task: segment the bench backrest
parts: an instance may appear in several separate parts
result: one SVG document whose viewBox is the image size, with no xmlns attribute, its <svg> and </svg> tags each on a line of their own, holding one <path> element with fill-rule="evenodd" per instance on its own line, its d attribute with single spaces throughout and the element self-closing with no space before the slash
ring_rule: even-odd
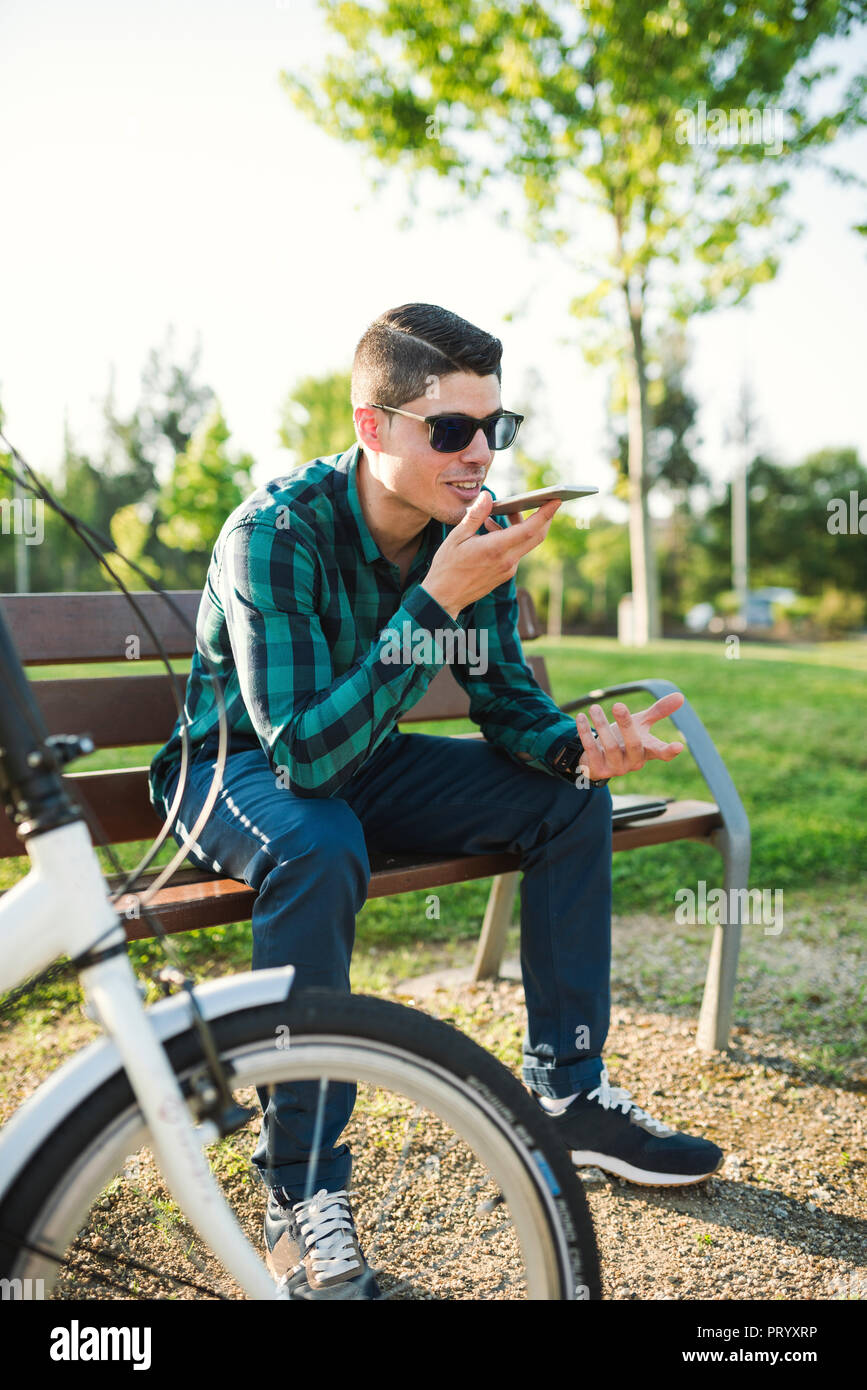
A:
<svg viewBox="0 0 867 1390">
<path fill-rule="evenodd" d="M 88 664 L 123 661 L 131 649 L 141 661 L 158 656 L 154 643 L 121 593 L 54 593 L 27 595 L 0 595 L 0 602 L 23 665 L 67 664 L 73 668 Z M 131 748 L 163 744 L 170 734 L 177 714 L 168 676 L 164 673 L 80 676 L 33 681 L 33 690 L 50 734 L 89 732 L 98 748 Z M 144 769 L 117 769 L 71 776 L 76 790 L 88 801 L 110 844 L 149 837 L 158 823 L 148 800 Z M 431 683 L 421 700 L 401 717 L 401 723 L 467 718 L 469 706 L 468 696 L 445 667 Z M 191 633 L 157 594 L 137 591 L 134 598 L 170 657 L 182 659 L 191 657 L 194 643 Z M 524 642 L 540 635 L 533 602 L 527 590 L 519 589 L 519 634 Z M 0 810 L 0 858 L 20 854 L 23 850 L 11 824 Z M 172 591 L 172 599 L 194 628 L 201 593 L 197 591 Z M 543 658 L 526 658 L 542 688 L 551 693 Z"/>
</svg>

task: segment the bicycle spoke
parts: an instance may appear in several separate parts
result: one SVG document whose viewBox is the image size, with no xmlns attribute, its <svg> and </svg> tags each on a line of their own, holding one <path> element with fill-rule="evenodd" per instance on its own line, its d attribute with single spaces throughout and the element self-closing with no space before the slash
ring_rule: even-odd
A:
<svg viewBox="0 0 867 1390">
<path fill-rule="evenodd" d="M 314 1178 L 318 1165 L 324 1121 L 325 1104 L 329 1082 L 324 1076 L 320 1081 L 313 1135 L 312 1151 L 308 1168 L 308 1175 L 305 1185 L 304 1202 L 308 1201 L 314 1192 Z"/>
</svg>

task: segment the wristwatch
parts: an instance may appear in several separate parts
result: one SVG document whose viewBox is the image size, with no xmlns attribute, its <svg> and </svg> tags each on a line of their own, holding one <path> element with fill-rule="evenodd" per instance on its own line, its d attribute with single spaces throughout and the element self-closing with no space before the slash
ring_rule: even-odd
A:
<svg viewBox="0 0 867 1390">
<path fill-rule="evenodd" d="M 554 745 L 555 752 L 549 752 L 547 760 L 554 771 L 567 780 L 576 781 L 579 775 L 580 762 L 584 752 L 584 746 L 578 738 L 574 737 Z M 606 786 L 611 779 L 606 778 L 596 780 L 588 779 L 589 787 L 596 788 Z"/>
</svg>

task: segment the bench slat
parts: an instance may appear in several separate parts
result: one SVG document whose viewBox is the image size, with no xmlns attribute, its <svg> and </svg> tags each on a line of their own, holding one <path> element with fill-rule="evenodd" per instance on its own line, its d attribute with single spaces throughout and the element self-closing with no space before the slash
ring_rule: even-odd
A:
<svg viewBox="0 0 867 1390">
<path fill-rule="evenodd" d="M 151 908 L 166 932 L 172 933 L 250 920 L 256 894 L 246 885 L 229 879 L 211 878 L 193 871 L 184 881 L 171 883 L 158 894 Z M 445 858 L 377 855 L 370 853 L 372 873 L 368 891 L 369 899 L 415 890 L 443 887 L 449 884 L 490 877 L 519 868 L 519 856 L 507 853 Z M 128 918 L 124 923 L 128 940 L 148 939 L 152 936 L 149 924 L 143 919 Z"/>
<path fill-rule="evenodd" d="M 32 687 L 49 733 L 90 733 L 99 748 L 118 748 L 163 744 L 175 721 L 176 711 L 168 675 L 131 675 L 98 678 L 76 677 L 32 682 Z M 469 698 L 446 667 L 436 676 L 420 701 L 402 716 L 401 723 L 468 718 Z M 540 685 L 550 694 L 544 658 L 529 656 L 528 661 Z M 184 696 L 185 677 L 179 679 L 182 700 Z"/>
<path fill-rule="evenodd" d="M 125 660 L 127 637 L 134 634 L 140 638 L 140 658 L 157 657 L 158 652 L 124 595 L 117 592 L 86 593 L 0 594 L 4 615 L 24 665 Z M 144 591 L 134 594 L 136 602 L 172 657 L 190 656 L 193 645 L 190 633 L 159 595 Z M 172 591 L 171 597 L 194 627 L 201 591 Z"/>
<path fill-rule="evenodd" d="M 127 660 L 126 642 L 130 634 L 140 637 L 140 659 L 157 657 L 159 653 L 123 593 L 103 592 L 18 594 L 0 594 L 0 602 L 23 665 Z M 189 631 L 160 596 L 147 590 L 135 592 L 134 598 L 171 657 L 190 657 L 194 644 Z M 526 590 L 518 589 L 519 631 L 522 640 L 533 640 L 540 632 L 531 596 Z M 194 628 L 201 596 L 200 591 L 171 591 L 171 598 Z"/>
<path fill-rule="evenodd" d="M 168 676 L 164 674 L 138 675 L 70 678 L 30 682 L 49 734 L 70 733 L 89 733 L 98 748 L 121 748 L 164 743 L 174 724 L 177 713 Z M 178 679 L 182 701 L 187 678 L 181 674 Z"/>
</svg>

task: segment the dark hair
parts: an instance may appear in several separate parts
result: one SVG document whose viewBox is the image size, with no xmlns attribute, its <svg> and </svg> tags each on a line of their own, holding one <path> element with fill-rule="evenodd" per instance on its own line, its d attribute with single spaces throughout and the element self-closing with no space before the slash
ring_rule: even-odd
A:
<svg viewBox="0 0 867 1390">
<path fill-rule="evenodd" d="M 482 376 L 494 374 L 501 380 L 502 343 L 498 339 L 444 308 L 425 303 L 403 305 L 385 312 L 369 326 L 356 347 L 352 371 L 352 406 L 373 402 L 396 407 L 425 395 L 432 378 L 441 378 L 459 372 L 469 372 Z"/>
</svg>

